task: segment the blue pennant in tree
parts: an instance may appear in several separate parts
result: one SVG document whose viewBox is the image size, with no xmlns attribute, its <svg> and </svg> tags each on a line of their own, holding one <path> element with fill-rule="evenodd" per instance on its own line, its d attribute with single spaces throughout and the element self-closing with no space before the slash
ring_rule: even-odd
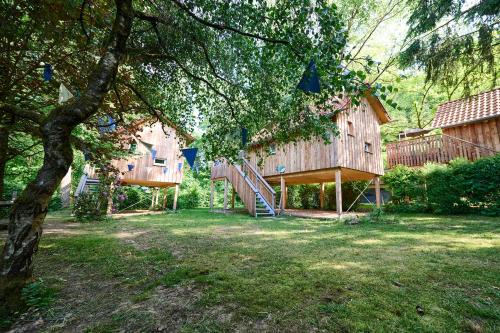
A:
<svg viewBox="0 0 500 333">
<path fill-rule="evenodd" d="M 181 172 L 182 170 L 183 163 L 181 162 L 179 162 L 178 165 L 178 171 Z"/>
<path fill-rule="evenodd" d="M 98 127 L 99 133 L 103 134 L 103 133 L 115 131 L 116 129 L 116 123 L 114 119 L 110 116 L 109 115 L 106 117 L 99 118 L 98 123 Z"/>
<path fill-rule="evenodd" d="M 248 137 L 248 132 L 247 128 L 243 128 L 241 129 L 241 133 L 242 145 L 245 146 L 246 146 Z"/>
<path fill-rule="evenodd" d="M 153 161 L 156 159 L 157 152 L 156 149 L 152 148 L 151 151 L 151 153 Z"/>
<path fill-rule="evenodd" d="M 53 74 L 52 70 L 52 66 L 49 64 L 45 64 L 44 67 L 43 75 L 44 81 L 50 81 L 52 78 L 52 74 Z"/>
<path fill-rule="evenodd" d="M 186 149 L 182 149 L 182 153 L 186 159 L 191 168 L 193 169 L 195 160 L 197 155 L 198 148 L 184 148 Z"/>
<path fill-rule="evenodd" d="M 168 167 L 163 167 L 163 174 L 166 174 L 168 171 Z"/>
<path fill-rule="evenodd" d="M 126 165 L 128 166 L 128 171 L 132 171 L 134 168 L 134 164 L 130 164 Z"/>
<path fill-rule="evenodd" d="M 311 58 L 311 60 L 302 77 L 302 78 L 297 87 L 307 93 L 320 93 L 320 83 L 315 62 Z"/>
</svg>

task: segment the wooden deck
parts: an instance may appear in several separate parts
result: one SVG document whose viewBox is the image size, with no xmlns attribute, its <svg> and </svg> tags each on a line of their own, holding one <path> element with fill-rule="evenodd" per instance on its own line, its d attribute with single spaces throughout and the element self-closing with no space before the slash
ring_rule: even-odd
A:
<svg viewBox="0 0 500 333">
<path fill-rule="evenodd" d="M 444 135 L 431 135 L 413 139 L 404 140 L 387 144 L 387 162 L 390 169 L 400 164 L 412 167 L 422 166 L 426 163 L 430 162 L 447 164 L 452 160 L 460 157 L 468 160 L 473 161 L 479 158 L 493 155 L 497 153 L 494 149 L 486 147 L 458 138 L 442 134 Z"/>
</svg>

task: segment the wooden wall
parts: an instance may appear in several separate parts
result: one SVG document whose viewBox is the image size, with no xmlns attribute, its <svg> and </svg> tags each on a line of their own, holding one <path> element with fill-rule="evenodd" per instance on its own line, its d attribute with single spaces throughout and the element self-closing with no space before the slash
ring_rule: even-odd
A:
<svg viewBox="0 0 500 333">
<path fill-rule="evenodd" d="M 444 134 L 455 137 L 483 146 L 500 151 L 500 117 L 490 119 L 485 121 L 448 128 L 443 129 Z"/>
<path fill-rule="evenodd" d="M 144 127 L 142 131 L 137 134 L 136 138 L 152 145 L 157 152 L 156 159 L 167 159 L 166 172 L 163 167 L 153 165 L 153 159 L 150 151 L 142 144 L 138 143 L 135 156 L 131 156 L 127 159 L 113 161 L 113 165 L 119 169 L 122 174 L 122 181 L 127 184 L 133 184 L 149 186 L 165 186 L 182 183 L 183 174 L 183 167 L 179 168 L 179 163 L 184 164 L 184 159 L 180 152 L 181 147 L 176 136 L 176 130 L 165 126 L 168 136 L 164 133 L 160 123 L 156 123 L 150 127 Z M 133 171 L 128 171 L 128 164 L 134 164 Z"/>
<path fill-rule="evenodd" d="M 267 156 L 264 147 L 254 147 L 248 153 L 248 158 L 251 164 L 257 167 L 264 178 L 279 175 L 275 168 L 279 165 L 284 165 L 286 169 L 285 174 L 307 172 L 309 171 L 342 167 L 367 172 L 376 175 L 384 175 L 381 153 L 380 122 L 375 112 L 369 103 L 364 98 L 363 105 L 354 110 L 337 115 L 337 122 L 340 132 L 340 137 L 332 137 L 331 143 L 326 145 L 322 139 L 318 139 L 307 141 L 302 140 L 295 143 L 289 143 L 276 147 L 276 154 Z M 348 121 L 353 122 L 354 132 L 352 136 L 347 133 Z M 371 143 L 373 153 L 364 153 L 365 142 Z M 263 164 L 259 166 L 259 155 L 264 158 Z"/>
<path fill-rule="evenodd" d="M 338 165 L 342 167 L 366 172 L 378 175 L 383 175 L 384 173 L 381 150 L 380 124 L 379 119 L 370 104 L 365 100 L 363 104 L 350 111 L 339 114 L 337 118 L 337 124 L 340 130 L 340 137 L 338 141 Z M 348 132 L 348 121 L 353 123 L 353 132 L 351 136 Z M 365 152 L 365 142 L 371 144 L 371 153 Z"/>
</svg>

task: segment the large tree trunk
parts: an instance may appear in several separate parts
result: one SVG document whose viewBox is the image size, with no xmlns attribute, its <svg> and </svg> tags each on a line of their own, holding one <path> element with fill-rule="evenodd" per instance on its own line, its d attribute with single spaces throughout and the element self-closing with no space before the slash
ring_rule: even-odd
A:
<svg viewBox="0 0 500 333">
<path fill-rule="evenodd" d="M 32 279 L 33 267 L 33 255 L 37 250 L 42 232 L 42 224 L 47 213 L 48 203 L 51 197 L 57 188 L 72 162 L 73 157 L 70 142 L 71 133 L 74 128 L 91 116 L 96 113 L 110 87 L 126 48 L 126 42 L 130 34 L 133 18 L 132 0 L 115 0 L 117 7 L 116 16 L 106 50 L 99 62 L 94 72 L 90 75 L 87 87 L 82 95 L 71 102 L 54 109 L 40 127 L 44 148 L 44 162 L 35 179 L 25 189 L 16 201 L 11 212 L 8 230 L 8 236 L 3 251 L 0 264 L 0 310 L 11 312 L 19 308 L 21 304 L 21 289 Z"/>
</svg>

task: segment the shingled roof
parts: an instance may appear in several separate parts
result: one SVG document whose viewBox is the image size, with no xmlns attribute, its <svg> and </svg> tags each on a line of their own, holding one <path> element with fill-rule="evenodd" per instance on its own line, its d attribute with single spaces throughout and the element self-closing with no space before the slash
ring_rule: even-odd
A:
<svg viewBox="0 0 500 333">
<path fill-rule="evenodd" d="M 499 87 L 492 90 L 468 97 L 452 101 L 439 105 L 432 126 L 434 128 L 440 128 L 451 127 L 463 124 L 475 122 L 491 118 L 500 117 L 500 87 Z"/>
</svg>

